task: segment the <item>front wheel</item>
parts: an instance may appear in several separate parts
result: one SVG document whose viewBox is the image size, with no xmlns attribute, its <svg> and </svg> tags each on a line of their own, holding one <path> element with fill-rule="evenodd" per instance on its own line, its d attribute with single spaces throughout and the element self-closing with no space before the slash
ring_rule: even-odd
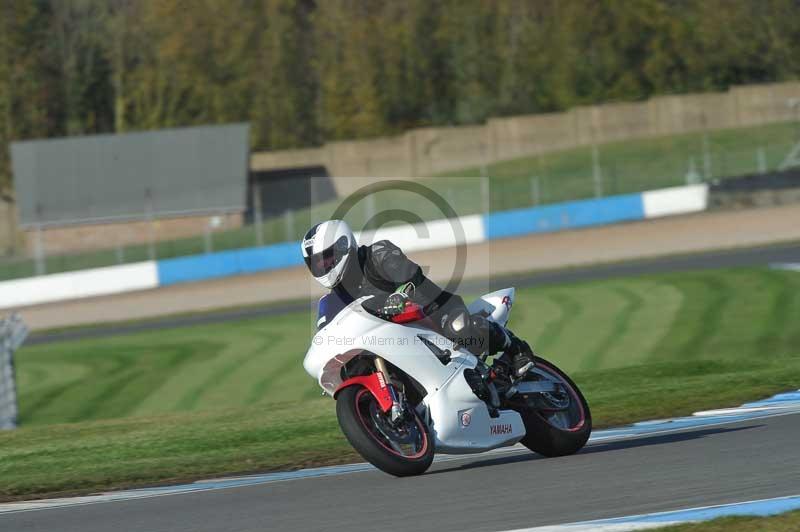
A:
<svg viewBox="0 0 800 532">
<path fill-rule="evenodd" d="M 565 456 L 576 453 L 586 444 L 591 433 L 592 423 L 589 407 L 582 393 L 570 378 L 553 364 L 539 357 L 535 357 L 535 366 L 524 380 L 529 381 L 546 380 L 556 383 L 557 391 L 544 393 L 528 401 L 528 406 L 519 410 L 526 429 L 526 435 L 521 441 L 528 449 L 547 457 Z"/>
<path fill-rule="evenodd" d="M 393 423 L 388 413 L 382 413 L 376 400 L 366 387 L 353 385 L 338 392 L 336 405 L 337 417 L 342 431 L 349 442 L 362 457 L 379 469 L 389 474 L 400 477 L 423 474 L 431 465 L 434 455 L 434 448 L 432 438 L 428 428 L 414 411 L 408 412 L 406 418 Z"/>
</svg>

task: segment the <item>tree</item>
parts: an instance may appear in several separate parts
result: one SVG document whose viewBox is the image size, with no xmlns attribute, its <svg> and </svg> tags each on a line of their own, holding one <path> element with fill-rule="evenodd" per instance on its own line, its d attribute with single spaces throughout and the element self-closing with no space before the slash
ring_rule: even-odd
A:
<svg viewBox="0 0 800 532">
<path fill-rule="evenodd" d="M 315 42 L 319 43 L 316 52 L 315 68 L 319 81 L 318 112 L 320 128 L 324 137 L 331 140 L 344 139 L 360 136 L 378 136 L 387 130 L 379 95 L 376 41 L 381 38 L 380 29 L 375 27 L 376 13 L 381 4 L 367 0 L 330 0 L 318 4 L 312 19 L 315 31 Z"/>
<path fill-rule="evenodd" d="M 113 125 L 113 112 L 108 85 L 109 66 L 102 52 L 102 45 L 107 35 L 109 11 L 106 0 L 50 0 L 52 34 L 56 37 L 50 41 L 53 47 L 52 57 L 57 59 L 61 77 L 63 122 L 64 134 L 69 135 L 110 131 Z"/>
<path fill-rule="evenodd" d="M 535 0 L 405 0 L 0 0 L 0 111 L 3 146 L 16 139 L 247 121 L 252 124 L 252 145 L 258 150 L 318 145 L 333 140 L 393 134 L 418 126 L 478 123 L 492 116 L 561 110 L 580 104 L 643 99 L 656 94 L 725 89 L 734 84 L 796 79 L 800 73 L 800 0 Z M 0 155 L 0 180 L 8 181 L 8 149 Z"/>
<path fill-rule="evenodd" d="M 17 139 L 51 135 L 49 127 L 47 100 L 52 86 L 43 84 L 44 68 L 42 59 L 46 33 L 41 22 L 41 15 L 36 6 L 27 0 L 4 0 L 0 5 L 0 192 L 5 195 L 10 192 L 10 163 L 8 147 L 10 142 Z"/>
<path fill-rule="evenodd" d="M 254 29 L 254 48 L 250 54 L 253 62 L 248 75 L 251 80 L 254 104 L 250 114 L 253 125 L 253 143 L 257 146 L 272 149 L 310 145 L 320 142 L 317 119 L 317 105 L 318 82 L 313 63 L 314 35 L 310 19 L 315 5 L 307 0 L 263 0 L 258 11 L 258 26 Z"/>
</svg>

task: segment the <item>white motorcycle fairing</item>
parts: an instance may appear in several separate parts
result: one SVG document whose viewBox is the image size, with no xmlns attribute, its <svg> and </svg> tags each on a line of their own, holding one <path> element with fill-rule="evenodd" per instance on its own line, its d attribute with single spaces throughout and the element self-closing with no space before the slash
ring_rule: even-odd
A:
<svg viewBox="0 0 800 532">
<path fill-rule="evenodd" d="M 480 452 L 517 443 L 526 433 L 520 414 L 512 410 L 500 410 L 498 418 L 491 418 L 486 404 L 473 393 L 464 376 L 464 370 L 476 368 L 478 359 L 443 336 L 429 329 L 413 324 L 400 325 L 377 318 L 366 311 L 361 304 L 370 297 L 363 297 L 349 304 L 315 335 L 304 360 L 304 367 L 328 394 L 332 395 L 342 383 L 341 368 L 354 357 L 365 352 L 378 355 L 416 380 L 427 392 L 422 402 L 425 412 L 420 412 L 430 427 L 435 439 L 436 451 L 454 454 Z M 503 325 L 507 322 L 514 297 L 514 288 L 509 288 L 485 295 L 468 307 L 471 312 L 484 314 L 487 318 Z M 443 363 L 425 343 L 423 338 L 437 348 L 451 353 L 449 361 Z"/>
</svg>

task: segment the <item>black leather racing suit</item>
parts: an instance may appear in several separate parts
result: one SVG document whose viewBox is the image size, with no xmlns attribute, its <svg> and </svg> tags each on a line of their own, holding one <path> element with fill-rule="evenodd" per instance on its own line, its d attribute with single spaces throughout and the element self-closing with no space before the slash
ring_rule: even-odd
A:
<svg viewBox="0 0 800 532">
<path fill-rule="evenodd" d="M 487 352 L 493 354 L 508 346 L 510 339 L 504 328 L 480 316 L 470 316 L 462 298 L 444 290 L 428 279 L 418 265 L 406 257 L 402 250 L 389 241 L 383 240 L 368 246 L 359 247 L 345 273 L 341 283 L 334 288 L 334 292 L 346 303 L 367 295 L 375 296 L 365 302 L 364 307 L 378 315 L 387 297 L 403 285 L 410 282 L 415 286 L 411 299 L 422 306 L 442 334 L 477 355 Z"/>
</svg>

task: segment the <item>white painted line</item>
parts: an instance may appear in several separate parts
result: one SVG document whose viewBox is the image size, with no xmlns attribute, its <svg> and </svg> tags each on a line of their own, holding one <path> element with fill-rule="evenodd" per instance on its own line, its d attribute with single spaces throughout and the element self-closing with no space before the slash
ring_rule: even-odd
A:
<svg viewBox="0 0 800 532">
<path fill-rule="evenodd" d="M 712 416 L 721 416 L 733 414 L 768 411 L 781 408 L 792 409 L 796 408 L 795 405 L 786 405 L 782 407 L 781 405 L 771 405 L 773 406 L 749 407 L 744 407 L 725 409 L 711 410 L 693 413 L 693 416 L 701 417 Z"/>
<path fill-rule="evenodd" d="M 775 263 L 770 265 L 770 268 L 778 270 L 795 271 L 800 271 L 800 263 Z"/>
<path fill-rule="evenodd" d="M 563 525 L 556 525 L 514 530 L 508 532 L 628 532 L 642 530 L 653 529 L 686 523 L 677 521 L 675 522 L 651 523 L 620 523 L 612 524 L 590 523 L 583 524 L 579 523 Z"/>
<path fill-rule="evenodd" d="M 579 522 L 567 524 L 517 529 L 509 532 L 575 532 L 590 531 L 623 532 L 648 529 L 713 520 L 717 518 L 735 516 L 751 516 L 766 517 L 800 509 L 800 496 L 781 497 L 710 506 L 606 519 Z"/>
</svg>

